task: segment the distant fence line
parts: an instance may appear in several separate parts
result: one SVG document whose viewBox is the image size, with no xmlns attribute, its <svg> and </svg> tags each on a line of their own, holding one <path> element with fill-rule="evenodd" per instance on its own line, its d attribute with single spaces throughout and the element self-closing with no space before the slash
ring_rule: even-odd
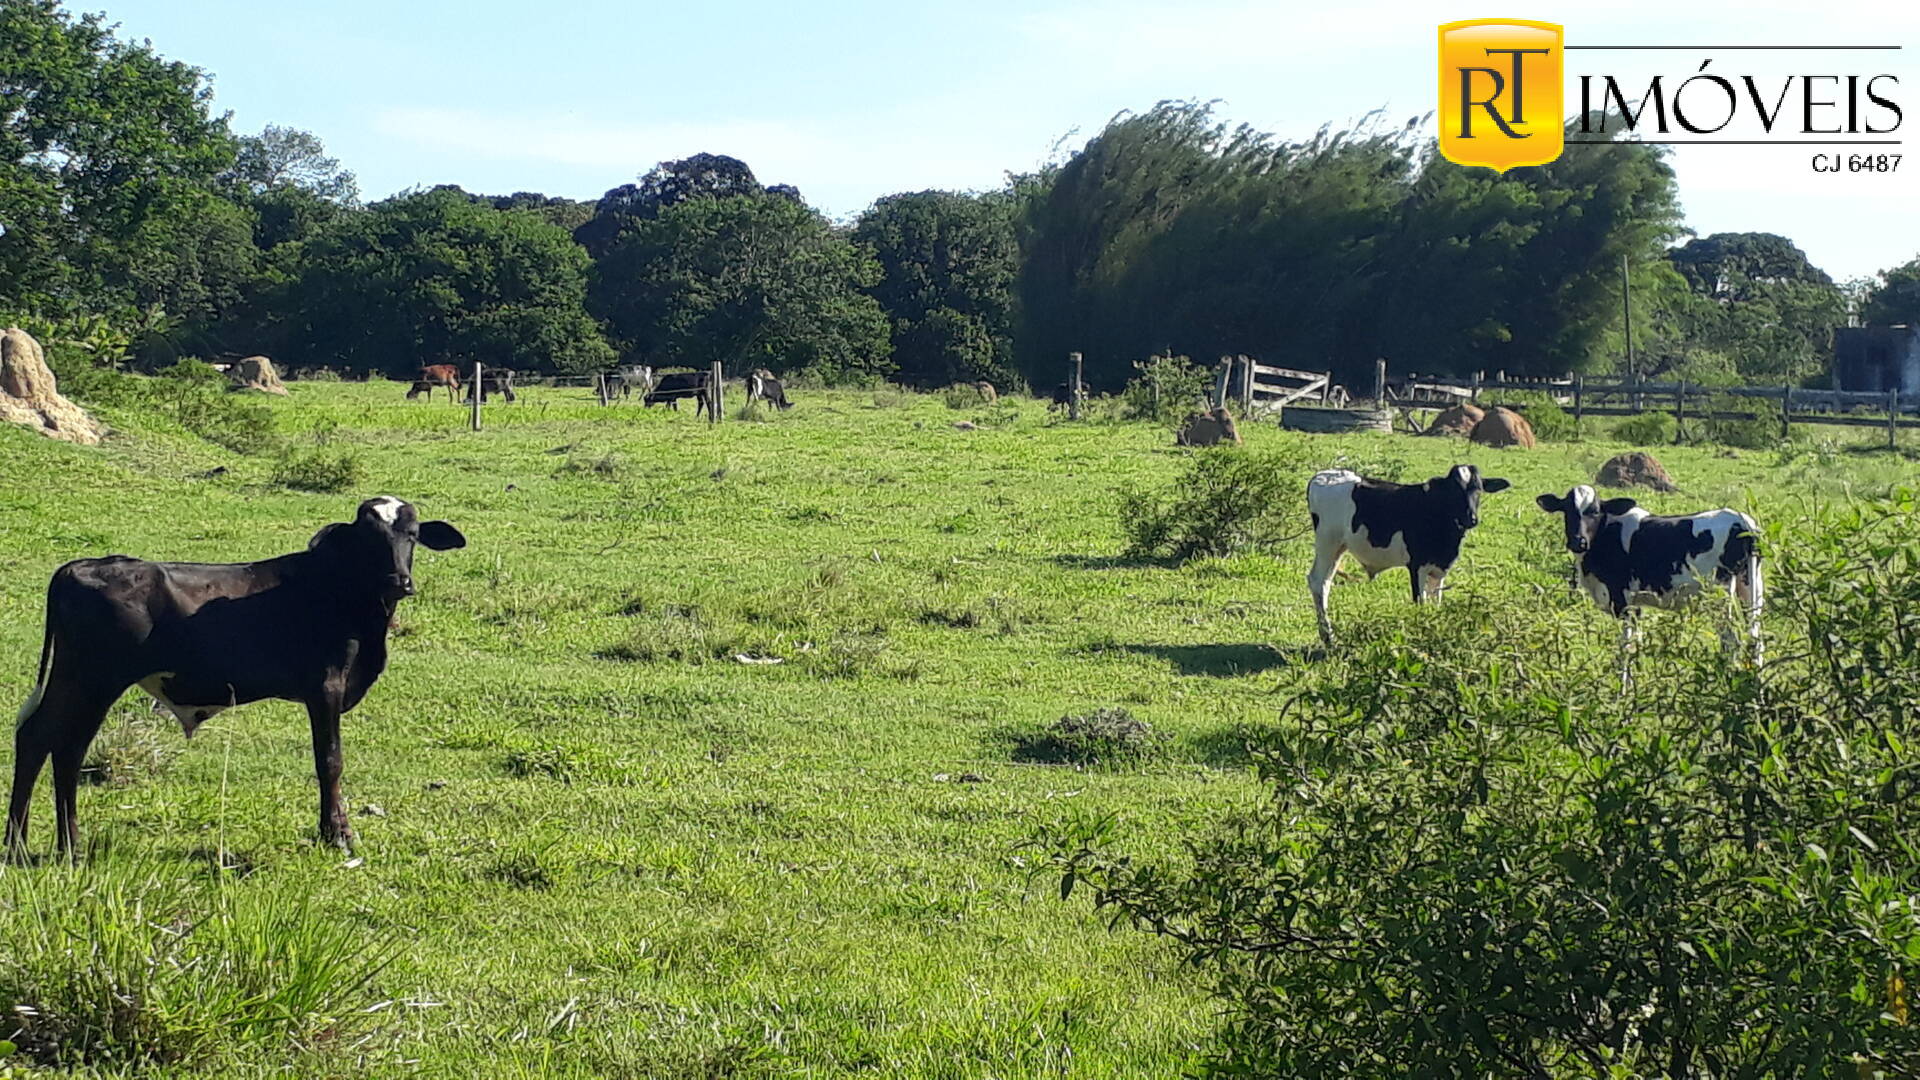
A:
<svg viewBox="0 0 1920 1080">
<path fill-rule="evenodd" d="M 1580 420 L 1588 415 L 1623 417 L 1658 411 L 1672 413 L 1681 424 L 1690 419 L 1731 420 L 1779 419 L 1783 436 L 1796 424 L 1886 428 L 1891 446 L 1901 428 L 1920 428 L 1920 419 L 1909 419 L 1907 414 L 1920 413 L 1920 395 L 1902 395 L 1898 389 L 1883 392 L 1806 389 L 1787 386 L 1707 386 L 1686 382 L 1651 382 L 1634 378 L 1569 376 L 1534 378 L 1509 378 L 1502 371 L 1489 380 L 1482 372 L 1468 378 L 1410 375 L 1393 380 L 1382 379 L 1384 403 L 1406 407 L 1479 402 L 1484 393 L 1506 391 L 1546 393 Z M 1738 398 L 1779 403 L 1777 409 L 1739 412 L 1713 407 L 1716 399 Z"/>
</svg>

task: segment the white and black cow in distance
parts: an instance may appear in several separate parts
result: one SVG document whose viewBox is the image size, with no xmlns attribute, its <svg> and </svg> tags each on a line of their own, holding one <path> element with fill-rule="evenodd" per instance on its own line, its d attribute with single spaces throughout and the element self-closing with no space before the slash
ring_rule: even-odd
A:
<svg viewBox="0 0 1920 1080">
<path fill-rule="evenodd" d="M 1307 498 L 1314 531 L 1315 559 L 1308 578 L 1323 643 L 1332 644 L 1332 626 L 1326 609 L 1331 582 L 1342 554 L 1351 553 L 1372 578 L 1384 570 L 1403 567 L 1409 570 L 1413 602 L 1439 599 L 1447 573 L 1458 557 L 1465 534 L 1477 525 L 1480 496 L 1509 488 L 1507 479 L 1482 478 L 1474 465 L 1457 465 L 1443 476 L 1410 485 L 1367 479 L 1345 469 L 1318 472 L 1308 483 Z"/>
<path fill-rule="evenodd" d="M 48 758 L 52 758 L 58 847 L 69 854 L 77 847 L 76 790 L 83 759 L 112 704 L 136 684 L 174 714 L 189 737 L 202 722 L 228 708 L 269 697 L 300 702 L 308 709 L 319 794 L 320 840 L 347 848 L 354 839 L 341 794 L 340 716 L 357 706 L 386 667 L 388 631 L 398 602 L 415 593 L 412 565 L 416 544 L 440 551 L 465 546 L 465 537 L 447 521 L 420 521 L 412 504 L 384 495 L 361 503 L 352 522 L 326 525 L 312 537 L 305 550 L 256 562 L 228 564 L 152 562 L 119 555 L 70 561 L 53 574 L 47 592 L 44 638 L 36 686 L 19 713 L 6 843 L 12 853 L 25 849 L 30 795 Z"/>
<path fill-rule="evenodd" d="M 1639 607 L 1678 608 L 1711 586 L 1725 589 L 1744 610 L 1755 663 L 1762 661 L 1760 617 L 1763 600 L 1763 583 L 1757 546 L 1759 527 L 1748 514 L 1725 508 L 1680 516 L 1651 515 L 1629 497 L 1600 500 L 1592 487 L 1580 484 L 1563 496 L 1545 492 L 1535 500 L 1543 511 L 1563 516 L 1566 549 L 1577 556 L 1580 584 L 1600 608 L 1622 619 L 1622 649 L 1632 640 L 1632 609 Z M 1731 649 L 1736 642 L 1723 627 L 1723 643 Z M 1623 681 L 1631 674 L 1623 665 Z"/>
</svg>

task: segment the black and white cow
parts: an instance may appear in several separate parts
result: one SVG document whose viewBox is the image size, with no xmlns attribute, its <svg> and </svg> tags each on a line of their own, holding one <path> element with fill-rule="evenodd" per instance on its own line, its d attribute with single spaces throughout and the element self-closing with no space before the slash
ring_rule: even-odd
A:
<svg viewBox="0 0 1920 1080">
<path fill-rule="evenodd" d="M 444 521 L 420 521 L 410 503 L 384 496 L 362 502 L 353 521 L 320 528 L 303 551 L 255 562 L 231 564 L 152 562 L 117 555 L 71 561 L 55 571 L 48 586 L 43 644 L 35 688 L 19 713 L 6 843 L 11 852 L 25 848 L 31 792 L 46 761 L 52 758 L 58 846 L 71 853 L 79 842 L 74 808 L 81 764 L 111 705 L 135 684 L 174 714 L 189 737 L 203 721 L 228 708 L 269 697 L 300 702 L 307 708 L 320 793 L 319 834 L 322 841 L 348 847 L 354 839 L 339 786 L 341 772 L 340 717 L 360 702 L 386 667 L 388 632 L 398 601 L 415 593 L 412 565 L 416 544 L 440 551 L 466 545 L 459 531 Z"/>
<path fill-rule="evenodd" d="M 1480 496 L 1509 488 L 1507 479 L 1482 478 L 1474 465 L 1457 465 L 1445 475 L 1414 486 L 1368 479 L 1346 470 L 1323 470 L 1308 481 L 1307 500 L 1314 531 L 1315 559 L 1308 577 L 1323 642 L 1332 644 L 1332 630 L 1327 605 L 1332 578 L 1343 553 L 1351 553 L 1372 578 L 1384 570 L 1403 567 L 1409 570 L 1413 601 L 1439 600 L 1446 574 L 1457 558 L 1466 532 L 1477 525 Z"/>
<path fill-rule="evenodd" d="M 623 398 L 631 396 L 636 389 L 641 393 L 644 402 L 645 395 L 654 388 L 656 376 L 653 367 L 646 365 L 626 365 L 607 377 L 610 397 L 616 392 Z"/>
<path fill-rule="evenodd" d="M 785 395 L 783 383 L 766 368 L 755 368 L 748 377 L 748 400 L 753 401 L 764 401 L 784 411 L 793 407 Z"/>
<path fill-rule="evenodd" d="M 1725 589 L 1744 610 L 1755 662 L 1762 660 L 1760 618 L 1763 601 L 1763 582 L 1757 546 L 1758 526 L 1748 514 L 1725 508 L 1681 516 L 1654 516 L 1627 497 L 1600 500 L 1594 488 L 1580 484 L 1563 496 L 1545 492 L 1535 500 L 1543 511 L 1563 516 L 1566 548 L 1577 556 L 1580 585 L 1601 609 L 1622 619 L 1622 649 L 1632 640 L 1632 609 L 1639 607 L 1676 608 L 1684 605 L 1709 587 Z M 1723 643 L 1730 648 L 1735 644 L 1731 633 L 1723 631 Z"/>
</svg>

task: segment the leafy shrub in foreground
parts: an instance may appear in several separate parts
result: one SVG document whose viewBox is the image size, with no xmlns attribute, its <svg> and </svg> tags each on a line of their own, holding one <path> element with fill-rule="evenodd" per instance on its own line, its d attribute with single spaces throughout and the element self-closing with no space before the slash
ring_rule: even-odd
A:
<svg viewBox="0 0 1920 1080">
<path fill-rule="evenodd" d="M 1165 492 L 1126 491 L 1121 496 L 1119 510 L 1121 525 L 1127 537 L 1126 556 L 1138 559 L 1166 559 L 1179 562 L 1201 557 L 1221 557 L 1245 550 L 1270 548 L 1300 531 L 1303 499 L 1295 473 L 1278 460 L 1225 445 L 1196 453 L 1184 473 Z"/>
<path fill-rule="evenodd" d="M 1551 611 L 1528 619 L 1457 603 L 1379 622 L 1319 683 L 1302 692 L 1256 762 L 1269 797 L 1167 863 L 1140 862 L 1111 850 L 1123 837 L 1114 818 L 1068 821 L 1040 833 L 1064 895 L 1086 885 L 1111 920 L 1165 936 L 1209 975 L 1228 1016 L 1206 1074 L 1338 1077 L 1764 1077 L 1913 1075 L 1920 1053 L 1909 988 L 1920 954 L 1920 817 L 1912 813 L 1920 767 L 1920 545 L 1909 528 L 1920 502 L 1907 492 L 1799 527 L 1774 561 L 1775 662 L 1755 671 L 1690 645 L 1644 656 L 1636 695 L 1623 695 L 1606 667 L 1577 650 L 1579 628 Z"/>
</svg>

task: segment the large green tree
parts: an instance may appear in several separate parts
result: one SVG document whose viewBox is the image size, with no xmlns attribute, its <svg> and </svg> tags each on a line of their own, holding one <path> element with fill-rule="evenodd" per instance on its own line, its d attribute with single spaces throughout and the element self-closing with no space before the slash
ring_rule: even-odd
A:
<svg viewBox="0 0 1920 1080">
<path fill-rule="evenodd" d="M 197 68 L 164 59 L 145 45 L 119 41 L 101 15 L 68 16 L 54 0 L 0 0 L 0 305 L 55 314 L 167 304 L 196 304 L 225 287 L 215 277 L 232 269 L 221 254 L 234 224 L 207 201 L 214 179 L 233 160 L 234 144 L 223 119 L 210 113 L 211 90 Z"/>
<path fill-rule="evenodd" d="M 758 195 L 768 192 L 745 162 L 730 156 L 703 152 L 681 159 L 661 162 L 641 176 L 638 183 L 619 186 L 606 192 L 594 207 L 592 215 L 575 229 L 574 237 L 597 259 L 605 255 L 628 229 L 656 218 L 668 208 L 694 198 L 722 198 L 740 195 Z M 798 191 L 784 184 L 772 190 L 798 201 Z"/>
<path fill-rule="evenodd" d="M 1920 256 L 1913 260 L 1883 273 L 1869 287 L 1862 301 L 1859 314 L 1862 322 L 1867 325 L 1920 325 Z"/>
<path fill-rule="evenodd" d="M 1017 378 L 1012 355 L 1014 284 L 1020 263 L 1012 219 L 1012 201 L 1003 194 L 979 196 L 936 191 L 884 196 L 858 219 L 852 238 L 874 253 L 881 267 L 881 278 L 869 291 L 885 311 L 891 326 L 893 356 L 903 383 L 934 387 L 961 380 L 988 379 L 1004 384 Z"/>
<path fill-rule="evenodd" d="M 730 372 L 763 365 L 779 372 L 805 368 L 828 377 L 874 374 L 889 370 L 886 320 L 878 304 L 863 291 L 877 282 L 880 270 L 871 256 L 816 212 L 789 196 L 764 193 L 682 200 L 627 228 L 595 266 L 592 304 L 630 357 L 659 365 L 723 363 Z"/>
<path fill-rule="evenodd" d="M 276 249 L 277 280 L 262 299 L 261 340 L 290 365 L 325 365 L 405 375 L 428 363 L 481 361 L 489 365 L 536 371 L 591 371 L 610 364 L 613 354 L 583 304 L 590 259 L 565 231 L 528 211 L 501 211 L 452 189 L 399 196 L 336 219 L 306 241 Z"/>
<path fill-rule="evenodd" d="M 1668 368 L 1688 377 L 1711 381 L 1798 381 L 1820 372 L 1830 363 L 1832 330 L 1846 322 L 1847 304 L 1844 293 L 1787 238 L 1770 233 L 1722 233 L 1694 239 L 1670 252 L 1667 258 L 1684 287 L 1670 288 L 1662 301 L 1662 316 L 1645 340 L 1652 373 Z"/>
</svg>

